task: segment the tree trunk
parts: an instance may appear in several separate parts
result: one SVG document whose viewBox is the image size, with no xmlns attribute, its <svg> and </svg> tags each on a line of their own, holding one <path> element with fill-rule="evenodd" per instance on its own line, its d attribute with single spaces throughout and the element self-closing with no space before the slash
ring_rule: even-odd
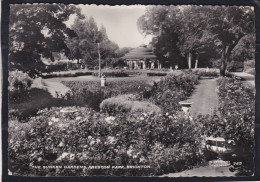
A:
<svg viewBox="0 0 260 182">
<path fill-rule="evenodd" d="M 229 58 L 229 53 L 227 54 L 226 55 L 225 51 L 224 49 L 221 57 L 220 75 L 221 76 L 225 76 L 226 74 L 227 63 Z"/>
<path fill-rule="evenodd" d="M 221 60 L 220 74 L 221 76 L 225 76 L 226 75 L 226 71 L 228 60 L 229 62 L 230 56 L 232 51 L 238 43 L 239 41 L 243 36 L 239 36 L 232 45 L 227 46 L 227 45 L 224 46 L 222 51 Z"/>
<path fill-rule="evenodd" d="M 188 56 L 188 69 L 191 69 L 191 53 L 189 51 Z"/>
<path fill-rule="evenodd" d="M 220 76 L 225 76 L 226 74 L 226 72 L 227 62 L 222 60 L 221 63 L 220 72 Z"/>
<path fill-rule="evenodd" d="M 195 69 L 199 68 L 198 67 L 198 58 L 196 58 L 195 65 Z"/>
<path fill-rule="evenodd" d="M 98 42 L 98 51 L 99 65 L 99 76 L 101 79 L 101 61 L 100 48 L 100 44 Z"/>
</svg>

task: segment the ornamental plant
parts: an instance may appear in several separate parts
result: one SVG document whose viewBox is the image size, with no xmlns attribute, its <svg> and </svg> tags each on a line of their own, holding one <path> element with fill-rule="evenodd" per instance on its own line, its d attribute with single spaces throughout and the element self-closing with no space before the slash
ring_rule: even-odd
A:
<svg viewBox="0 0 260 182">
<path fill-rule="evenodd" d="M 190 96 L 194 89 L 194 85 L 198 84 L 198 76 L 190 72 L 184 72 L 179 75 L 175 75 L 169 74 L 160 81 L 154 85 L 153 89 L 151 91 L 151 96 L 150 100 L 161 108 L 162 108 L 164 112 L 168 112 L 172 113 L 173 112 L 175 113 L 180 110 L 180 106 L 178 102 L 186 99 Z"/>
<path fill-rule="evenodd" d="M 253 171 L 254 143 L 254 131 L 255 109 L 254 95 L 255 91 L 253 88 L 244 86 L 240 79 L 236 78 L 228 78 L 219 78 L 218 83 L 219 107 L 217 112 L 213 115 L 199 116 L 196 121 L 202 124 L 202 131 L 205 136 L 222 137 L 227 140 L 234 140 L 237 149 L 234 153 L 236 157 L 227 156 L 229 161 L 236 161 L 242 162 L 243 165 L 239 168 L 237 175 L 252 175 Z"/>
<path fill-rule="evenodd" d="M 101 104 L 100 105 L 100 109 L 102 112 L 106 112 L 110 114 L 111 115 L 121 114 L 123 112 L 127 113 L 130 112 L 146 112 L 161 113 L 161 109 L 157 106 L 147 101 L 138 101 L 139 97 L 135 95 L 131 94 L 124 94 L 126 95 L 121 95 L 103 100 Z"/>
<path fill-rule="evenodd" d="M 53 107 L 55 108 L 40 110 L 37 117 L 31 117 L 29 122 L 25 123 L 21 123 L 16 120 L 10 120 L 9 125 L 9 168 L 13 175 L 32 176 L 69 176 L 104 175 L 148 176 L 159 175 L 171 172 L 175 172 L 188 169 L 195 165 L 200 164 L 201 159 L 199 151 L 200 133 L 199 126 L 187 117 L 181 114 L 174 115 L 169 113 L 161 114 L 144 113 L 136 112 L 129 115 L 124 114 L 113 116 L 109 116 L 104 113 L 99 113 L 85 107 L 69 107 L 65 108 Z M 105 169 L 95 170 L 87 168 L 69 169 L 64 168 L 56 169 L 39 169 L 34 166 L 110 166 L 109 169 Z M 113 169 L 112 166 L 122 166 L 126 167 L 128 165 L 146 165 L 151 167 L 144 169 Z M 61 112 L 65 110 L 73 112 Z"/>
<path fill-rule="evenodd" d="M 32 79 L 28 76 L 29 75 L 21 71 L 15 70 L 16 71 L 11 71 L 10 70 L 8 79 L 9 85 L 8 90 L 11 91 L 21 91 L 19 92 L 24 91 L 30 89 L 32 84 Z"/>
</svg>

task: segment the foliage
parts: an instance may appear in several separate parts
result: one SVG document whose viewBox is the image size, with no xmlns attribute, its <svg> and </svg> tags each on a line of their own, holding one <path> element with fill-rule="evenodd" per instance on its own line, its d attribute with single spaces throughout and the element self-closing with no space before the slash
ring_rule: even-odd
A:
<svg viewBox="0 0 260 182">
<path fill-rule="evenodd" d="M 212 71 L 202 70 L 196 70 L 192 72 L 200 77 L 218 77 L 219 76 L 219 72 L 215 71 L 217 70 Z"/>
<path fill-rule="evenodd" d="M 245 72 L 250 74 L 255 75 L 255 60 L 252 60 L 244 62 L 244 68 Z"/>
<path fill-rule="evenodd" d="M 239 170 L 242 175 L 251 175 L 253 172 L 254 141 L 254 121 L 255 117 L 254 94 L 254 90 L 255 89 L 243 86 L 243 83 L 239 79 L 235 78 L 221 78 L 218 80 L 219 90 L 219 112 L 212 116 L 200 116 L 197 121 L 201 123 L 203 127 L 202 128 L 203 134 L 207 136 L 222 137 L 227 140 L 234 140 L 238 149 L 234 153 L 238 156 L 235 158 L 230 158 L 227 160 L 236 160 L 243 163 Z M 241 171 L 247 171 L 247 173 L 242 173 Z"/>
<path fill-rule="evenodd" d="M 22 71 L 14 70 L 16 71 L 11 71 L 10 70 L 8 79 L 9 85 L 8 90 L 11 91 L 24 91 L 30 89 L 30 88 L 32 84 L 32 80 L 28 75 L 28 74 L 22 72 Z"/>
<path fill-rule="evenodd" d="M 105 27 L 102 25 L 99 29 L 93 17 L 89 17 L 84 19 L 76 18 L 73 25 L 72 24 L 72 29 L 76 32 L 77 36 L 72 38 L 69 38 L 66 42 L 71 51 L 70 57 L 79 60 L 81 59 L 84 64 L 88 67 L 93 67 L 98 65 L 98 59 L 99 57 L 98 52 L 100 52 L 101 57 L 99 58 L 105 61 L 110 61 L 110 59 L 116 57 L 116 53 L 119 49 L 118 45 L 110 40 L 109 39 L 107 35 Z M 99 43 L 99 48 L 98 46 Z"/>
<path fill-rule="evenodd" d="M 168 113 L 161 115 L 133 113 L 128 118 L 123 114 L 113 117 L 100 113 L 94 111 L 85 107 L 77 107 L 63 108 L 76 111 L 69 113 L 65 113 L 61 112 L 61 108 L 57 108 L 45 109 L 38 112 L 38 116 L 30 118 L 29 123 L 20 123 L 15 120 L 10 120 L 9 125 L 9 168 L 14 175 L 33 176 L 76 176 L 99 175 L 117 175 L 138 176 L 159 175 L 168 172 L 175 172 L 189 168 L 200 163 L 201 159 L 198 151 L 199 133 L 198 126 L 183 115 L 169 115 Z M 67 169 L 63 167 L 68 165 L 73 166 L 109 166 L 109 169 L 102 170 L 102 169 L 97 170 L 85 168 L 73 169 Z M 122 166 L 126 167 L 128 165 L 146 165 L 151 167 L 146 169 L 112 169 L 111 166 Z M 60 169 L 37 169 L 32 167 L 35 166 L 64 166 Z"/>
<path fill-rule="evenodd" d="M 155 52 L 158 57 L 164 64 L 173 66 L 177 63 L 180 68 L 185 67 L 187 68 L 187 63 L 184 63 L 183 57 L 187 57 L 189 64 L 193 61 L 200 59 L 206 61 L 206 65 L 209 65 L 208 60 L 212 59 L 216 60 L 221 59 L 220 74 L 225 75 L 227 64 L 230 60 L 241 61 L 251 59 L 254 55 L 254 42 L 255 38 L 254 33 L 254 13 L 250 7 L 204 6 L 182 6 L 182 9 L 178 6 L 152 6 L 147 8 L 145 14 L 140 17 L 138 21 L 138 25 L 141 32 L 145 34 L 150 34 L 154 36 L 153 43 L 155 48 Z"/>
<path fill-rule="evenodd" d="M 42 75 L 41 74 L 42 78 L 48 78 L 63 77 L 74 77 L 81 76 L 92 75 L 92 72 L 86 71 L 64 71 L 62 72 L 55 72 L 43 74 Z"/>
<path fill-rule="evenodd" d="M 128 77 L 128 75 L 125 71 L 124 73 L 124 70 L 121 70 L 117 71 L 108 71 L 102 72 L 102 75 L 106 77 Z M 95 72 L 91 75 L 96 76 L 98 76 L 99 73 L 97 72 Z"/>
<path fill-rule="evenodd" d="M 48 91 L 40 89 L 34 88 L 32 88 L 32 89 L 24 91 L 17 92 L 17 91 L 8 91 L 9 97 L 8 101 L 9 117 L 13 118 L 17 118 L 19 121 L 23 122 L 27 121 L 29 117 L 34 116 L 36 116 L 38 111 L 45 108 L 50 108 L 54 106 L 66 106 L 70 104 L 68 103 L 62 99 L 54 98 L 52 97 Z"/>
<path fill-rule="evenodd" d="M 135 94 L 139 95 L 139 94 L 147 89 L 147 87 L 150 87 L 150 84 L 145 80 L 120 80 L 116 81 L 109 81 L 107 82 L 107 86 L 105 88 L 101 87 L 100 81 L 67 81 L 61 82 L 70 88 L 74 94 L 79 94 L 84 92 L 84 90 L 92 92 L 92 93 L 101 91 L 104 95 L 103 99 L 104 98 L 107 98 L 119 95 L 126 94 Z M 82 98 L 86 98 L 83 96 L 82 94 Z"/>
<path fill-rule="evenodd" d="M 166 76 L 167 74 L 168 73 L 155 72 L 149 72 L 148 71 L 147 76 Z"/>
<path fill-rule="evenodd" d="M 192 92 L 194 89 L 194 85 L 199 83 L 198 82 L 198 76 L 189 72 L 185 73 L 182 73 L 178 75 L 169 74 L 160 81 L 154 85 L 154 86 L 150 92 L 151 92 L 151 96 L 150 100 L 156 105 L 163 109 L 163 111 L 171 113 L 173 112 L 174 113 L 180 110 L 180 106 L 178 102 L 181 101 L 185 100 L 188 96 L 190 96 Z"/>
<path fill-rule="evenodd" d="M 44 70 L 44 65 L 41 60 L 41 57 L 49 58 L 53 60 L 52 52 L 63 52 L 68 55 L 68 48 L 65 42 L 66 37 L 70 37 L 75 36 L 74 32 L 66 26 L 65 22 L 69 19 L 70 15 L 75 14 L 80 17 L 82 17 L 79 9 L 72 5 L 56 4 L 14 4 L 10 6 L 9 36 L 9 69 L 16 69 L 21 70 L 26 72 L 31 70 L 35 70 L 40 71 Z"/>
<path fill-rule="evenodd" d="M 106 112 L 110 115 L 114 115 L 122 113 L 126 113 L 141 112 L 145 112 L 160 113 L 161 111 L 161 109 L 153 104 L 146 101 L 138 101 L 139 97 L 132 94 L 128 94 L 126 95 L 121 95 L 103 100 L 101 104 L 100 105 L 100 109 L 102 112 Z"/>
</svg>

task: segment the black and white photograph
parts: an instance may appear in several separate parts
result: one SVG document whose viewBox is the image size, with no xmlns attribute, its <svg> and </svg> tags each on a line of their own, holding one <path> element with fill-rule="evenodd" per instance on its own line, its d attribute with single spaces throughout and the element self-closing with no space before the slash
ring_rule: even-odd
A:
<svg viewBox="0 0 260 182">
<path fill-rule="evenodd" d="M 255 134 L 255 24 L 255 12 L 253 6 L 171 5 L 115 5 L 33 3 L 35 4 L 10 4 L 9 25 L 8 78 L 8 176 L 49 177 L 122 176 L 133 177 L 244 177 L 254 176 Z"/>
</svg>

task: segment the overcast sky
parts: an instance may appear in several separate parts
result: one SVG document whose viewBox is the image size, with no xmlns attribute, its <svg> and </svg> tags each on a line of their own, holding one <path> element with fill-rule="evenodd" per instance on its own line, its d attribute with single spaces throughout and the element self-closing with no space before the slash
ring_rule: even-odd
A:
<svg viewBox="0 0 260 182">
<path fill-rule="evenodd" d="M 111 41 L 113 41 L 119 45 L 119 47 L 137 47 L 142 44 L 148 44 L 151 40 L 151 36 L 146 37 L 139 32 L 137 26 L 137 19 L 145 13 L 145 6 L 138 5 L 128 6 L 106 6 L 100 5 L 102 6 L 92 5 L 78 5 L 82 10 L 82 14 L 88 17 L 93 16 L 99 27 L 102 23 L 106 28 L 107 33 Z"/>
</svg>

